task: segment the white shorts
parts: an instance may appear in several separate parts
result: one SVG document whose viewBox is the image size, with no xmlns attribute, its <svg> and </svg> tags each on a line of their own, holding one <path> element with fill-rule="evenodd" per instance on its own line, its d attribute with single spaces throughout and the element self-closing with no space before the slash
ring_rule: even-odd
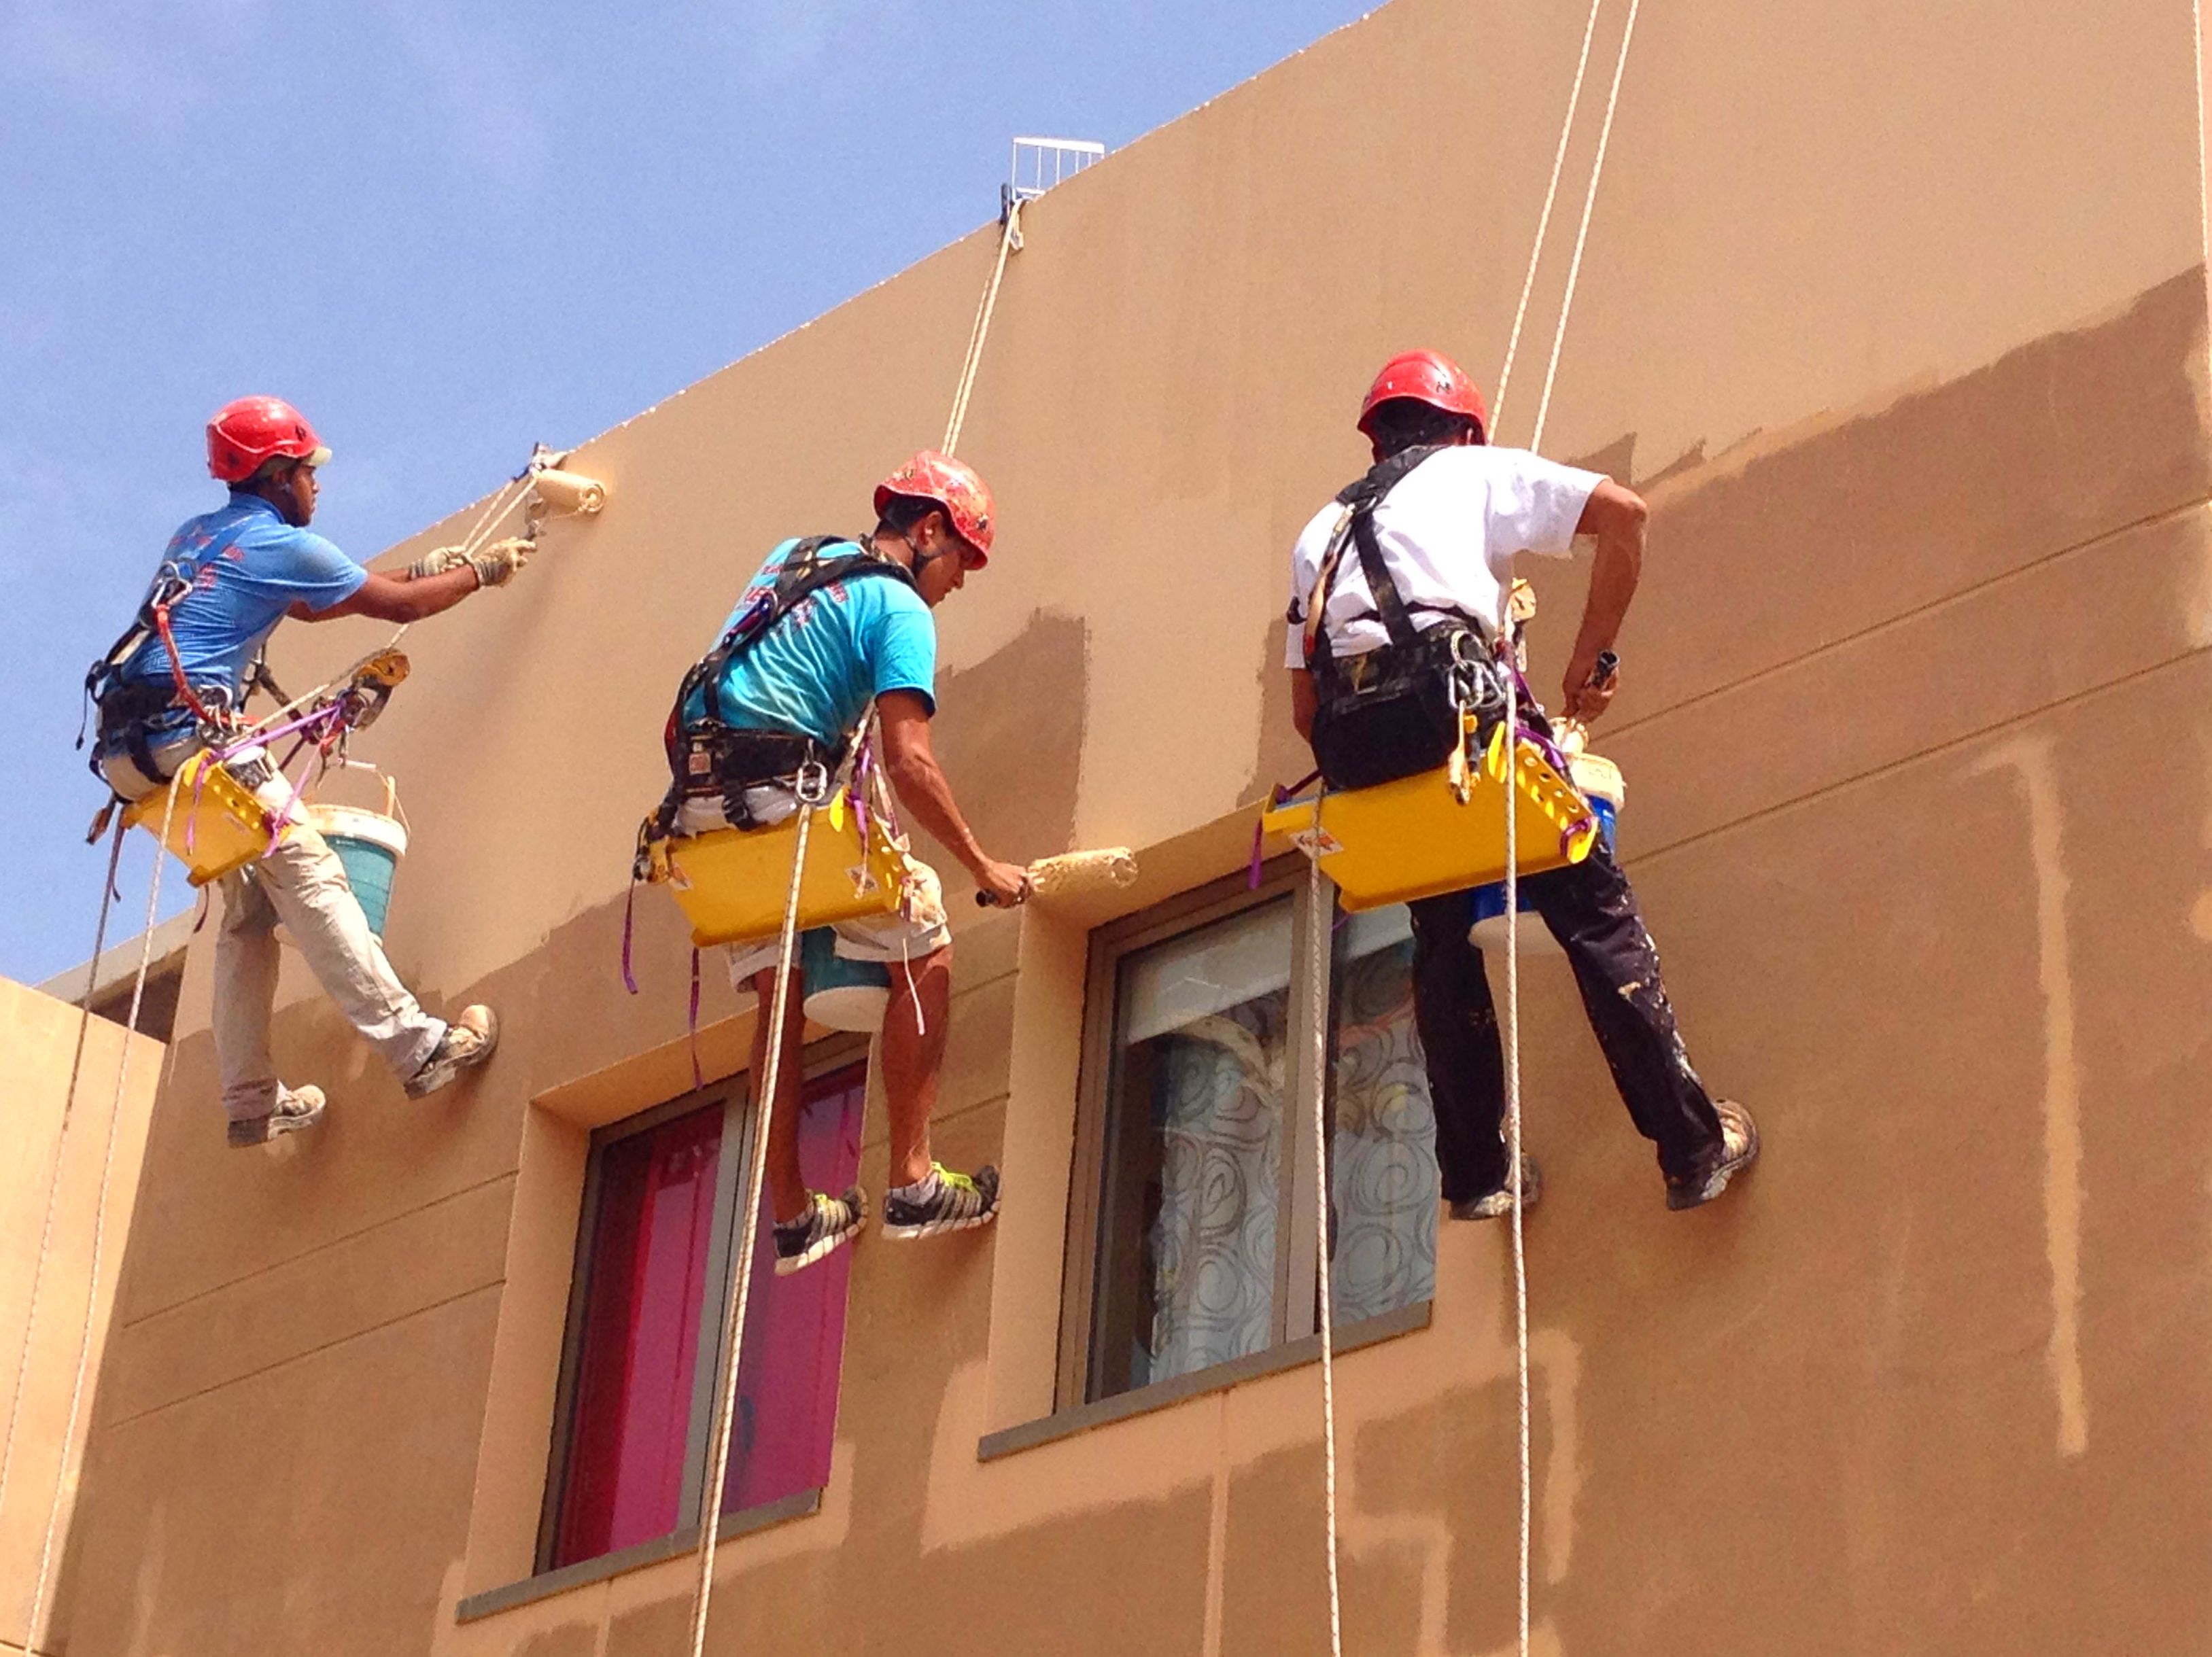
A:
<svg viewBox="0 0 2212 1657">
<path fill-rule="evenodd" d="M 834 924 L 836 955 L 848 959 L 883 963 L 916 962 L 951 944 L 951 932 L 945 917 L 940 878 L 929 865 L 909 857 L 913 878 L 906 909 Z M 727 944 L 730 980 L 740 993 L 750 992 L 753 975 L 775 969 L 780 952 L 780 938 L 773 936 Z M 760 827 L 772 826 L 795 813 L 797 804 L 788 791 L 769 784 L 747 790 L 746 805 Z M 684 801 L 676 824 L 680 835 L 699 835 L 728 827 L 720 801 L 709 798 Z"/>
</svg>

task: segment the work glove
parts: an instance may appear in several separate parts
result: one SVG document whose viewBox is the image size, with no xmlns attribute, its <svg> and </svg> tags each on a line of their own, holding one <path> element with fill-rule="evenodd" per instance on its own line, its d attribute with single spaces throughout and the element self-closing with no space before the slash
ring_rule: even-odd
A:
<svg viewBox="0 0 2212 1657">
<path fill-rule="evenodd" d="M 411 565 L 409 570 L 410 579 L 423 580 L 445 573 L 465 561 L 461 549 L 457 546 L 447 546 L 435 549 Z"/>
<path fill-rule="evenodd" d="M 501 586 L 526 563 L 534 549 L 534 543 L 526 538 L 513 537 L 495 543 L 471 555 L 457 545 L 437 549 L 410 567 L 410 577 L 419 580 L 438 575 L 467 562 L 476 572 L 480 586 Z"/>
<path fill-rule="evenodd" d="M 466 561 L 476 571 L 480 586 L 488 587 L 504 586 L 527 561 L 535 549 L 533 542 L 525 537 L 507 537 L 467 555 Z"/>
</svg>

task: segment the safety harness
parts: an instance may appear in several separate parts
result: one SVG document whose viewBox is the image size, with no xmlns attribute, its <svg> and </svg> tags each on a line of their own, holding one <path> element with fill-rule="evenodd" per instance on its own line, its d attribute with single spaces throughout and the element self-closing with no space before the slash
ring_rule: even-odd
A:
<svg viewBox="0 0 2212 1657">
<path fill-rule="evenodd" d="M 1290 619 L 1303 622 L 1305 659 L 1316 681 L 1317 700 L 1311 744 L 1323 778 L 1332 788 L 1361 788 L 1410 776 L 1444 763 L 1462 746 L 1464 713 L 1473 712 L 1481 737 L 1502 718 L 1507 701 L 1501 675 L 1480 635 L 1478 618 L 1455 609 L 1422 605 L 1448 618 L 1423 630 L 1415 628 L 1407 604 L 1382 556 L 1374 527 L 1374 512 L 1395 485 L 1443 446 L 1415 446 L 1380 462 L 1336 496 L 1342 509 L 1301 618 L 1294 604 Z M 1374 609 L 1352 619 L 1379 619 L 1390 641 L 1387 646 L 1338 659 L 1322 621 L 1347 545 L 1355 549 L 1374 600 Z"/>
<path fill-rule="evenodd" d="M 191 724 L 210 737 L 232 727 L 237 716 L 229 687 L 217 683 L 195 684 L 185 673 L 173 632 L 172 616 L 176 606 L 195 591 L 212 584 L 222 555 L 234 545 L 242 525 L 210 540 L 194 555 L 165 558 L 133 622 L 88 671 L 83 684 L 88 713 L 98 709 L 98 744 L 88 764 L 95 775 L 102 775 L 99 749 L 118 738 L 126 754 L 150 786 L 167 780 L 153 759 L 151 737 L 172 725 L 182 731 L 186 722 L 164 716 L 189 713 Z M 125 670 L 157 639 L 169 662 L 169 682 L 125 677 Z M 264 658 L 258 654 L 247 678 L 248 688 L 268 683 Z M 85 730 L 82 725 L 76 746 L 84 747 Z"/>
<path fill-rule="evenodd" d="M 743 609 L 714 646 L 687 671 L 679 685 L 664 734 L 672 780 L 670 791 L 647 826 L 647 841 L 671 836 L 685 799 L 719 798 L 732 827 L 758 827 L 744 798 L 747 790 L 760 784 L 790 780 L 813 764 L 833 774 L 842 763 L 851 735 L 828 744 L 808 734 L 732 725 L 721 695 L 727 670 L 811 594 L 850 580 L 885 576 L 914 586 L 914 577 L 904 567 L 865 550 L 824 559 L 823 551 L 837 545 L 866 546 L 854 537 L 823 534 L 796 542 L 772 582 Z M 696 691 L 702 694 L 704 714 L 687 722 L 684 710 Z"/>
</svg>

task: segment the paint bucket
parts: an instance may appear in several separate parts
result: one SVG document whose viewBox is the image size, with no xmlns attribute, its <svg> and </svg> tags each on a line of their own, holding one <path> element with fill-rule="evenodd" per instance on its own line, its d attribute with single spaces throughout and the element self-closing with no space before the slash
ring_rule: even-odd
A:
<svg viewBox="0 0 2212 1657">
<path fill-rule="evenodd" d="M 836 953 L 836 933 L 831 927 L 818 927 L 807 931 L 801 938 L 801 964 L 805 987 L 804 1016 L 816 1024 L 832 1030 L 871 1034 L 881 1028 L 890 996 L 891 977 L 885 963 L 854 960 Z"/>
<path fill-rule="evenodd" d="M 392 780 L 366 762 L 341 761 L 331 769 L 365 770 L 383 784 L 382 810 L 315 801 L 306 803 L 300 810 L 306 822 L 323 837 L 344 869 L 351 890 L 362 909 L 370 932 L 381 943 L 388 917 L 395 868 L 408 849 L 410 832 Z M 281 925 L 276 934 L 286 944 L 296 942 Z"/>
<path fill-rule="evenodd" d="M 1571 776 L 1597 821 L 1599 840 L 1609 854 L 1614 847 L 1617 816 L 1626 792 L 1618 767 L 1600 756 L 1579 754 L 1571 760 Z M 1474 895 L 1474 918 L 1469 941 L 1486 951 L 1503 953 L 1508 940 L 1503 882 L 1475 889 Z M 1519 895 L 1518 953 L 1524 956 L 1564 954 L 1531 902 L 1524 883 Z"/>
</svg>

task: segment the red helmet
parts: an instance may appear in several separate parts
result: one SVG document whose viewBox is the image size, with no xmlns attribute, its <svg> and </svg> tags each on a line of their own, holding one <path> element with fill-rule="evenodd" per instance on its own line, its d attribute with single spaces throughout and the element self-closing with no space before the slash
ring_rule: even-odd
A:
<svg viewBox="0 0 2212 1657">
<path fill-rule="evenodd" d="M 1361 410 L 1358 429 L 1371 438 L 1370 418 L 1379 404 L 1396 399 L 1412 399 L 1443 411 L 1473 418 L 1481 438 L 1487 437 L 1487 413 L 1481 394 L 1471 378 L 1456 364 L 1439 352 L 1420 349 L 1400 354 L 1384 365 L 1368 391 Z"/>
<path fill-rule="evenodd" d="M 296 458 L 318 466 L 327 462 L 331 454 L 302 416 L 289 404 L 274 397 L 255 396 L 234 400 L 217 410 L 207 425 L 208 463 L 211 476 L 228 483 L 245 483 L 265 461 L 276 457 Z"/>
<path fill-rule="evenodd" d="M 944 509 L 954 531 L 976 549 L 978 567 L 987 562 L 994 530 L 993 498 L 988 486 L 974 469 L 948 455 L 927 450 L 916 453 L 884 479 L 875 490 L 874 507 L 879 519 L 894 497 L 903 496 L 928 500 Z"/>
</svg>

